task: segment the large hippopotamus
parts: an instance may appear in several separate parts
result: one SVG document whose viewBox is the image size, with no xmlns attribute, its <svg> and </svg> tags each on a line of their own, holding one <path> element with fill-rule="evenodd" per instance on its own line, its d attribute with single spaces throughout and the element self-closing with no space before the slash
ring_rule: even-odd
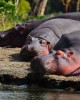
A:
<svg viewBox="0 0 80 100">
<path fill-rule="evenodd" d="M 21 24 L 18 24 L 14 27 L 10 29 L 5 31 L 1 31 L 0 34 L 0 46 L 5 46 L 18 47 L 22 47 L 26 40 L 27 35 L 34 29 L 43 23 L 51 19 L 62 18 L 68 19 L 72 19 L 75 20 L 80 21 L 80 13 L 79 12 L 77 13 L 68 13 L 59 15 L 59 16 L 47 18 L 42 20 L 28 21 Z"/>
<path fill-rule="evenodd" d="M 71 34 L 63 34 L 61 37 L 61 38 L 55 46 L 54 48 L 56 51 L 50 54 L 41 56 L 37 56 L 32 59 L 31 66 L 32 70 L 37 73 L 40 73 L 45 74 L 43 73 L 52 74 L 63 75 L 67 76 L 72 75 L 76 76 L 80 75 L 80 31 L 75 31 L 73 32 L 69 33 Z"/>
<path fill-rule="evenodd" d="M 62 34 L 66 33 L 64 34 L 67 34 L 74 31 L 79 30 L 80 30 L 80 22 L 78 21 L 73 20 L 69 19 L 64 19 L 58 18 L 56 19 L 52 19 L 43 23 L 40 25 L 35 29 L 28 34 L 30 35 L 28 35 L 24 46 L 23 46 L 21 51 L 20 54 L 22 58 L 27 60 L 27 61 L 31 60 L 34 56 L 41 55 L 45 55 L 50 53 L 54 50 L 52 50 L 57 42 L 58 42 L 62 35 Z"/>
</svg>

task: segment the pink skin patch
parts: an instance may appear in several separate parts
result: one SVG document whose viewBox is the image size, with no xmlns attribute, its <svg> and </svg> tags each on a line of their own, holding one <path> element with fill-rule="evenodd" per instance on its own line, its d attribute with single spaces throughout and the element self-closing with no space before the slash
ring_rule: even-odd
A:
<svg viewBox="0 0 80 100">
<path fill-rule="evenodd" d="M 48 49 L 44 49 L 46 50 L 41 50 L 39 53 L 39 55 L 44 55 L 49 54 L 49 53 Z"/>
<path fill-rule="evenodd" d="M 54 64 L 53 63 L 53 67 L 54 69 L 54 65 L 55 63 L 57 67 L 57 69 L 56 72 L 57 70 L 60 74 L 64 75 L 67 75 L 71 73 L 77 69 L 78 67 L 79 69 L 80 63 L 80 59 L 76 58 L 79 56 L 76 56 L 75 52 L 70 51 L 68 50 L 64 52 L 60 50 L 58 50 L 54 58 L 55 60 Z"/>
</svg>

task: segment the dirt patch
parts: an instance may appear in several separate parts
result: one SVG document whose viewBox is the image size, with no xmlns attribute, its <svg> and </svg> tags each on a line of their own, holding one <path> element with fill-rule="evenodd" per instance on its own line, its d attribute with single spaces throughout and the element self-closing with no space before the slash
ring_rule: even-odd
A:
<svg viewBox="0 0 80 100">
<path fill-rule="evenodd" d="M 24 78 L 26 75 L 27 77 L 27 75 L 29 72 L 29 65 L 30 63 L 22 61 L 20 58 L 19 54 L 20 50 L 20 48 L 0 48 L 0 76 L 5 74 L 14 76 L 15 77 Z"/>
</svg>

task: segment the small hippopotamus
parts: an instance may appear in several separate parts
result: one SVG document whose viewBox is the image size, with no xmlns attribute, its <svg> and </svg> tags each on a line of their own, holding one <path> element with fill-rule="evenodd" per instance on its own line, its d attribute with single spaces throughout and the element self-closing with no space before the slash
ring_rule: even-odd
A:
<svg viewBox="0 0 80 100">
<path fill-rule="evenodd" d="M 27 35 L 34 29 L 43 23 L 51 19 L 62 18 L 67 19 L 71 19 L 75 20 L 80 21 L 80 13 L 78 12 L 74 12 L 76 13 L 67 13 L 59 15 L 55 17 L 52 17 L 40 20 L 30 21 L 25 22 L 21 24 L 18 24 L 14 27 L 8 30 L 4 31 L 0 31 L 0 46 L 4 46 L 17 47 L 22 47 L 26 40 Z"/>
<path fill-rule="evenodd" d="M 28 35 L 25 43 L 21 50 L 20 55 L 22 59 L 29 61 L 35 56 L 48 54 L 52 52 L 52 49 L 59 40 L 63 33 L 64 35 L 64 33 L 67 34 L 74 31 L 79 30 L 80 30 L 80 22 L 78 21 L 73 20 L 69 19 L 65 19 L 57 18 L 58 19 L 53 19 L 45 22 L 40 25 L 35 29 L 28 34 L 30 35 Z"/>
<path fill-rule="evenodd" d="M 40 73 L 45 74 L 43 73 L 52 74 L 63 75 L 67 76 L 72 75 L 76 76 L 80 75 L 80 31 L 75 31 L 69 34 L 64 34 L 62 35 L 60 40 L 58 42 L 54 48 L 57 51 L 53 51 L 53 53 L 46 55 L 40 56 L 36 56 L 33 60 L 32 58 L 31 66 L 32 70 L 37 73 Z"/>
</svg>

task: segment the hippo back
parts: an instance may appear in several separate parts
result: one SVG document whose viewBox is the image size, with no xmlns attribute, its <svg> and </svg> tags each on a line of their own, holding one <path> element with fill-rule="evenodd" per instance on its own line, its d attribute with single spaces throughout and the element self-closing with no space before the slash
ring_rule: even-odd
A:
<svg viewBox="0 0 80 100">
<path fill-rule="evenodd" d="M 80 30 L 80 22 L 78 21 L 73 20 L 69 19 L 63 19 L 59 18 L 57 19 L 53 19 L 45 22 L 35 29 L 28 34 L 34 37 L 42 38 L 50 42 L 54 45 L 54 43 L 58 43 L 57 42 L 60 38 L 62 35 L 63 34 L 67 34 L 74 31 L 79 30 Z"/>
<path fill-rule="evenodd" d="M 73 19 L 74 20 L 80 21 L 80 12 L 63 13 L 63 14 L 58 15 L 58 16 L 54 17 L 55 18 Z M 53 18 L 53 17 L 52 18 Z"/>
</svg>

